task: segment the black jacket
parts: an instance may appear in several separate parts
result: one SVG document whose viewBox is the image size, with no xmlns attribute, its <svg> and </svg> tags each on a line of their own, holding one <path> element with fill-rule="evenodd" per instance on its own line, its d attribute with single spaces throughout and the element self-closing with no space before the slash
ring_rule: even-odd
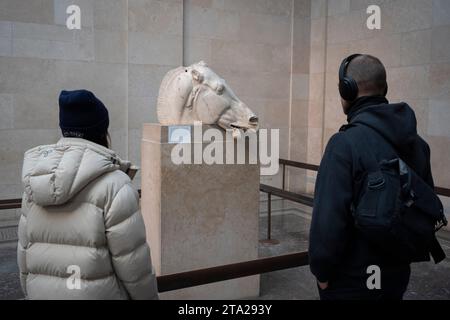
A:
<svg viewBox="0 0 450 320">
<path fill-rule="evenodd" d="M 356 233 L 350 209 L 358 191 L 358 184 L 365 172 L 369 147 L 378 160 L 395 158 L 391 148 L 386 147 L 386 142 L 375 134 L 366 137 L 366 148 L 357 151 L 350 139 L 362 139 L 361 132 L 361 126 L 352 126 L 359 123 L 373 128 L 388 141 L 395 149 L 398 155 L 433 188 L 433 181 L 430 166 L 430 150 L 428 145 L 417 133 L 417 124 L 414 112 L 406 103 L 391 104 L 383 97 L 364 97 L 355 101 L 348 116 L 349 125 L 345 126 L 331 138 L 326 148 L 317 177 L 314 198 L 314 206 L 310 234 L 309 254 L 311 271 L 319 281 L 324 282 L 345 277 L 356 279 L 367 279 L 367 267 L 371 265 L 377 265 L 386 269 L 406 270 L 409 266 L 400 265 L 395 261 L 380 254 Z"/>
</svg>

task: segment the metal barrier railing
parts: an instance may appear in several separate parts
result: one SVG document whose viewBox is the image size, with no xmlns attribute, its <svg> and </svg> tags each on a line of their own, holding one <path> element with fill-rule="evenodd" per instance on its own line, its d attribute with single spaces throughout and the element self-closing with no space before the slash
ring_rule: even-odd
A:
<svg viewBox="0 0 450 320">
<path fill-rule="evenodd" d="M 21 208 L 21 203 L 22 199 L 9 199 L 5 200 L 0 200 L 0 210 L 15 209 L 17 209 Z"/>
<path fill-rule="evenodd" d="M 286 167 L 288 166 L 307 170 L 316 171 L 320 170 L 318 165 L 310 164 L 283 159 L 279 159 L 279 163 L 282 167 L 282 187 L 280 188 L 269 186 L 264 184 L 260 184 L 260 191 L 268 194 L 267 213 L 268 217 L 267 228 L 267 239 L 262 242 L 274 244 L 278 243 L 278 241 L 272 238 L 271 232 L 272 208 L 271 202 L 272 200 L 272 195 L 277 196 L 284 199 L 303 204 L 312 207 L 313 205 L 313 196 L 305 194 L 291 192 L 286 190 L 286 184 L 285 186 L 286 176 Z M 439 187 L 435 187 L 436 193 L 441 196 L 450 197 L 450 189 Z"/>
<path fill-rule="evenodd" d="M 226 265 L 203 269 L 162 276 L 157 277 L 158 291 L 163 292 L 181 289 L 196 286 L 233 279 L 255 275 L 302 266 L 308 265 L 308 252 L 299 252 L 290 254 L 282 255 Z"/>
<path fill-rule="evenodd" d="M 450 189 L 439 187 L 435 187 L 435 190 L 437 194 L 442 196 L 449 197 L 450 197 Z"/>
<path fill-rule="evenodd" d="M 286 190 L 285 185 L 286 170 L 286 166 L 289 166 L 302 169 L 314 171 L 318 171 L 319 167 L 318 165 L 309 164 L 290 160 L 283 159 L 279 159 L 279 164 L 282 165 L 282 188 L 280 189 L 262 184 L 260 185 L 260 189 L 262 192 L 269 193 L 269 188 L 271 193 L 275 195 L 275 189 L 279 190 L 286 191 L 282 193 L 278 192 L 277 196 L 284 197 L 289 200 L 305 204 L 306 205 L 310 205 L 311 199 L 314 199 L 310 196 L 301 196 L 297 193 L 293 193 Z M 11 209 L 17 209 L 21 207 L 21 203 L 22 199 L 14 199 L 0 200 L 0 210 Z M 435 187 L 435 190 L 438 195 L 441 195 L 446 197 L 450 197 L 450 189 L 441 187 Z"/>
<path fill-rule="evenodd" d="M 305 251 L 265 258 L 214 267 L 161 276 L 157 277 L 158 287 L 158 292 L 163 292 L 196 286 L 243 277 L 308 265 L 308 252 Z M 268 238 L 271 239 L 271 195 L 273 195 L 309 206 L 313 206 L 313 196 L 295 193 L 285 190 L 285 180 L 286 166 L 290 166 L 302 169 L 317 171 L 320 166 L 282 159 L 278 161 L 282 166 L 283 177 L 281 189 L 263 184 L 260 185 L 260 190 L 268 194 Z M 0 200 L 0 210 L 11 209 L 16 209 L 21 207 L 21 199 L 10 199 L 8 200 Z M 440 195 L 450 197 L 450 189 L 436 187 L 436 192 Z"/>
<path fill-rule="evenodd" d="M 286 180 L 286 166 L 290 166 L 293 167 L 307 170 L 318 171 L 319 166 L 290 160 L 283 159 L 279 159 L 279 163 L 282 167 L 282 185 L 281 189 L 271 186 L 263 184 L 260 184 L 260 191 L 268 194 L 268 198 L 267 205 L 267 214 L 268 218 L 267 225 L 267 239 L 261 241 L 261 242 L 271 244 L 277 244 L 280 242 L 277 240 L 272 238 L 271 232 L 272 226 L 272 195 L 277 196 L 281 198 L 302 204 L 312 207 L 313 205 L 313 197 L 310 195 L 291 192 L 286 190 L 285 182 Z"/>
</svg>

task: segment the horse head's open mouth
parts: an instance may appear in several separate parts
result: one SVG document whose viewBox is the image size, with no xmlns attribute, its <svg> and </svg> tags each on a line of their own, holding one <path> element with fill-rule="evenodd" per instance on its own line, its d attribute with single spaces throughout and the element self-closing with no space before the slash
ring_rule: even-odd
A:
<svg viewBox="0 0 450 320">
<path fill-rule="evenodd" d="M 230 126 L 233 130 L 233 137 L 238 139 L 241 135 L 241 129 L 243 132 L 247 132 L 255 133 L 257 132 L 259 123 L 258 122 L 258 118 L 256 117 L 252 117 L 249 122 L 239 122 L 239 121 L 231 123 Z"/>
<path fill-rule="evenodd" d="M 257 116 L 247 107 L 243 104 L 238 104 L 237 106 L 231 107 L 225 110 L 221 115 L 217 122 L 219 126 L 226 130 L 232 129 L 234 138 L 240 137 L 241 132 L 252 132 L 256 133 L 258 129 L 259 125 L 259 120 Z"/>
<path fill-rule="evenodd" d="M 245 132 L 248 130 L 256 131 L 258 130 L 259 122 L 257 117 L 255 116 L 254 116 L 250 118 L 248 122 L 237 121 L 230 124 L 230 127 L 234 129 L 239 129 L 244 131 Z"/>
</svg>

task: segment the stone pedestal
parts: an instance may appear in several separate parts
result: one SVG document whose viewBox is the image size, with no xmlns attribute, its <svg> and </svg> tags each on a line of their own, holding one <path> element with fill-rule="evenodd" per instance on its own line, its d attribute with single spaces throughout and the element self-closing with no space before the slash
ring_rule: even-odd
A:
<svg viewBox="0 0 450 320">
<path fill-rule="evenodd" d="M 152 260 L 158 276 L 251 260 L 258 258 L 259 170 L 259 164 L 228 164 L 174 164 L 171 157 L 173 148 L 178 145 L 170 141 L 170 133 L 179 126 L 162 126 L 158 124 L 144 124 L 142 144 L 142 195 L 141 206 L 147 232 L 147 240 L 151 248 Z M 252 276 L 169 292 L 161 294 L 161 299 L 236 299 L 257 297 L 259 293 L 259 276 Z M 192 134 L 185 146 L 204 149 L 209 143 L 195 140 Z M 182 126 L 193 132 L 194 126 Z M 215 142 L 225 146 L 224 140 Z M 203 126 L 203 132 L 210 126 Z"/>
</svg>

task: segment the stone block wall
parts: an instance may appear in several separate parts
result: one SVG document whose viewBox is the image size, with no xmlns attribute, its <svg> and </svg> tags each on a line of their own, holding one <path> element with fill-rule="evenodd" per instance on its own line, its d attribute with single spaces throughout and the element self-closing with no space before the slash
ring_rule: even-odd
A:
<svg viewBox="0 0 450 320">
<path fill-rule="evenodd" d="M 450 125 L 450 49 L 449 45 L 450 19 L 450 2 L 445 0 L 386 0 L 382 1 L 368 0 L 321 0 L 312 2 L 311 38 L 319 41 L 311 40 L 311 65 L 310 88 L 320 88 L 317 102 L 313 95 L 309 99 L 310 104 L 308 142 L 308 162 L 318 163 L 328 140 L 345 121 L 340 104 L 337 86 L 339 65 L 343 58 L 352 53 L 369 53 L 381 59 L 387 68 L 389 91 L 388 97 L 391 102 L 405 101 L 415 110 L 418 123 L 419 134 L 430 144 L 432 168 L 435 184 L 445 188 L 450 188 L 450 172 L 448 168 L 450 157 Z M 366 10 L 370 4 L 379 5 L 381 10 L 381 30 L 369 30 L 366 26 L 367 15 Z M 448 199 L 443 198 L 450 215 L 450 208 Z M 313 123 L 318 124 L 321 132 L 316 132 L 317 128 Z"/>
<path fill-rule="evenodd" d="M 0 0 L 0 199 L 21 196 L 20 173 L 24 151 L 36 145 L 56 142 L 60 134 L 58 127 L 58 95 L 60 90 L 84 88 L 94 91 L 110 109 L 112 146 L 123 158 L 128 158 L 139 165 L 140 157 L 141 123 L 156 122 L 156 100 L 160 82 L 167 71 L 178 66 L 204 60 L 227 81 L 239 97 L 259 115 L 262 128 L 280 129 L 280 157 L 318 164 L 328 140 L 346 120 L 341 110 L 337 86 L 337 69 L 344 56 L 354 52 L 364 52 L 378 56 L 387 66 L 391 101 L 407 101 L 417 113 L 419 131 L 432 148 L 432 166 L 437 186 L 450 187 L 450 173 L 447 162 L 450 158 L 450 41 L 450 1 L 444 0 L 167 0 Z M 288 172 L 288 187 L 294 191 L 312 191 L 316 173 L 291 168 Z M 72 3 L 81 7 L 82 30 L 68 30 L 65 25 L 67 7 Z M 367 7 L 375 3 L 381 7 L 381 30 L 370 30 L 366 27 Z M 261 177 L 263 182 L 280 186 L 282 177 Z M 140 174 L 135 183 L 140 186 Z"/>
</svg>

